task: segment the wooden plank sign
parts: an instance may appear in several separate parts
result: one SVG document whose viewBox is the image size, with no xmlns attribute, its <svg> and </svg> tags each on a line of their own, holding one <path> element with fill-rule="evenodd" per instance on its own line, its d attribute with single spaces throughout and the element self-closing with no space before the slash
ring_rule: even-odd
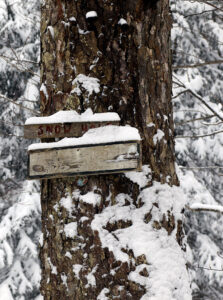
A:
<svg viewBox="0 0 223 300">
<path fill-rule="evenodd" d="M 34 117 L 27 120 L 24 126 L 24 138 L 33 139 L 38 138 L 42 139 L 47 138 L 52 138 L 75 137 L 79 137 L 87 131 L 92 128 L 97 128 L 102 126 L 111 125 L 119 125 L 120 119 L 117 113 L 110 112 L 108 113 L 98 113 L 94 114 L 89 108 L 85 113 L 79 114 L 75 111 L 60 111 L 53 115 L 46 117 Z"/>
<path fill-rule="evenodd" d="M 90 175 L 114 173 L 118 173 L 136 170 L 141 170 L 141 145 L 140 141 L 120 141 L 122 142 L 117 142 L 102 144 L 98 144 L 58 147 L 43 149 L 29 150 L 28 177 L 29 179 L 46 178 L 57 178 L 80 175 Z"/>
<path fill-rule="evenodd" d="M 48 138 L 52 138 L 73 137 L 78 137 L 85 133 L 87 131 L 92 128 L 97 128 L 102 126 L 111 125 L 119 125 L 119 121 L 103 121 L 99 122 L 83 122 L 65 123 L 43 124 L 32 124 L 24 125 L 24 138 L 30 139 L 41 138 L 39 139 Z"/>
</svg>

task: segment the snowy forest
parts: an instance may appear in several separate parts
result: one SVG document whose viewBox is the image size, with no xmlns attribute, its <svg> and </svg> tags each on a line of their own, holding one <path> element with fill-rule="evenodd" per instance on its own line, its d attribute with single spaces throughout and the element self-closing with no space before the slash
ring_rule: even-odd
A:
<svg viewBox="0 0 223 300">
<path fill-rule="evenodd" d="M 223 88 L 223 4 L 218 0 L 171 0 L 171 9 L 173 18 L 172 31 L 172 81 L 173 85 L 172 100 L 174 113 L 176 168 L 181 187 L 186 198 L 183 217 L 185 252 L 186 262 L 193 300 L 213 300 L 222 299 L 223 291 L 223 239 L 221 231 L 223 224 L 223 180 L 223 102 L 222 98 Z M 23 139 L 23 126 L 26 119 L 40 115 L 39 89 L 40 89 L 40 0 L 23 1 L 1 0 L 0 9 L 0 156 L 0 300 L 41 300 L 40 289 L 41 271 L 39 259 L 39 245 L 42 239 L 41 230 L 40 184 L 39 180 L 27 181 L 27 148 L 33 141 Z M 178 299 L 170 297 L 166 300 Z M 153 300 L 162 300 L 157 297 Z"/>
</svg>

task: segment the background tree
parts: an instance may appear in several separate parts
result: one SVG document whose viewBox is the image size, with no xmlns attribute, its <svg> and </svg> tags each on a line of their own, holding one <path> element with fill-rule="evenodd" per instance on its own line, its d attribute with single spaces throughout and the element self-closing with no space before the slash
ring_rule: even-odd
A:
<svg viewBox="0 0 223 300">
<path fill-rule="evenodd" d="M 29 142 L 22 138 L 24 120 L 28 117 L 33 116 L 38 107 L 39 93 L 39 78 L 38 74 L 40 46 L 39 35 L 40 5 L 39 1 L 31 0 L 27 6 L 26 1 L 14 1 L 2 0 L 0 6 L 0 225 L 0 298 L 7 300 L 25 300 L 35 299 L 39 294 L 40 270 L 38 255 L 38 241 L 41 230 L 40 223 L 39 183 L 26 181 L 26 149 Z M 29 109 L 21 109 L 25 106 Z"/>
<path fill-rule="evenodd" d="M 169 1 L 163 0 L 149 2 L 139 1 L 97 1 L 85 1 L 77 2 L 48 0 L 43 4 L 41 22 L 42 63 L 41 68 L 41 111 L 43 115 L 49 115 L 59 110 L 73 109 L 81 113 L 90 107 L 94 112 L 116 111 L 120 115 L 122 126 L 127 124 L 137 127 L 141 133 L 143 150 L 143 174 L 90 176 L 84 187 L 77 187 L 76 178 L 43 180 L 41 190 L 43 243 L 41 250 L 42 278 L 41 291 L 45 299 L 100 299 L 104 298 L 131 299 L 141 299 L 141 297 L 158 297 L 164 292 L 177 299 L 189 299 L 190 294 L 185 263 L 180 248 L 182 244 L 182 225 L 180 214 L 183 202 L 179 187 L 170 187 L 178 184 L 174 163 L 173 127 L 171 97 L 171 78 L 170 33 L 172 21 L 169 9 Z"/>
<path fill-rule="evenodd" d="M 174 21 L 172 33 L 173 61 L 173 66 L 198 66 L 174 69 L 173 76 L 174 85 L 173 94 L 176 140 L 176 151 L 178 164 L 182 166 L 181 185 L 188 197 L 188 204 L 199 203 L 214 205 L 222 205 L 222 193 L 223 187 L 222 175 L 223 171 L 222 148 L 223 139 L 222 106 L 223 80 L 222 75 L 223 63 L 209 64 L 211 62 L 222 61 L 222 41 L 223 31 L 222 18 L 223 14 L 221 1 L 182 1 L 173 1 L 172 6 Z M 188 238 L 188 258 L 194 299 L 222 299 L 222 271 L 210 271 L 210 268 L 217 270 L 222 270 L 222 258 L 217 254 L 222 252 L 223 244 L 221 230 L 223 219 L 221 214 L 202 212 L 194 212 L 186 211 L 185 223 L 186 234 Z M 205 104 L 209 105 L 218 115 L 214 114 Z M 187 90 L 193 90 L 193 94 Z M 203 104 L 199 98 L 205 102 Z"/>
</svg>

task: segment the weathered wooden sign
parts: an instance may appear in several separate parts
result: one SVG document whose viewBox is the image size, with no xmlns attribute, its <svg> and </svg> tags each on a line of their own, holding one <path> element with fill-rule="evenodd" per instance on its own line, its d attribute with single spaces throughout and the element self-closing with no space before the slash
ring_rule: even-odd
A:
<svg viewBox="0 0 223 300">
<path fill-rule="evenodd" d="M 24 126 L 24 138 L 33 139 L 38 138 L 42 139 L 47 138 L 78 137 L 79 137 L 83 134 L 90 129 L 108 125 L 119 125 L 120 119 L 117 113 L 110 112 L 108 113 L 98 113 L 94 114 L 89 108 L 85 113 L 79 114 L 75 111 L 60 111 L 51 116 L 45 117 L 34 117 L 27 120 Z"/>
<path fill-rule="evenodd" d="M 121 142 L 117 142 L 102 144 L 81 145 L 75 146 L 59 147 L 43 149 L 29 150 L 28 175 L 29 179 L 57 178 L 80 175 L 92 175 L 97 174 L 118 173 L 136 170 L 141 170 L 141 145 L 140 141 L 123 141 Z"/>
<path fill-rule="evenodd" d="M 30 139 L 41 138 L 39 139 L 47 138 L 51 138 L 72 137 L 78 137 L 80 136 L 90 129 L 108 125 L 119 125 L 119 121 L 103 121 L 99 122 L 85 122 L 77 123 L 79 122 L 70 123 L 66 123 L 44 124 L 38 124 L 24 125 L 24 138 Z"/>
</svg>

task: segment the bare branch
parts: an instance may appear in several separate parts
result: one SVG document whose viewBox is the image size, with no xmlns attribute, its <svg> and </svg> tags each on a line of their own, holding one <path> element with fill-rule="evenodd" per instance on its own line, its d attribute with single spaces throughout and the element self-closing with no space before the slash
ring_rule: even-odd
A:
<svg viewBox="0 0 223 300">
<path fill-rule="evenodd" d="M 185 0 L 183 1 L 190 2 L 195 2 L 204 3 L 216 9 L 217 10 L 223 11 L 223 9 L 217 6 L 212 3 L 208 2 L 212 0 L 206 1 L 208 0 L 192 0 L 194 1 L 189 0 Z"/>
<path fill-rule="evenodd" d="M 221 258 L 223 259 L 223 257 L 220 252 L 217 252 L 217 255 Z"/>
<path fill-rule="evenodd" d="M 182 85 L 186 90 L 186 91 L 190 93 L 195 97 L 203 104 L 216 116 L 222 121 L 223 121 L 223 117 L 222 117 L 208 104 L 196 93 L 190 89 L 189 89 L 174 75 L 173 75 Z"/>
<path fill-rule="evenodd" d="M 24 127 L 24 125 L 16 124 L 12 122 L 8 121 L 0 120 L 0 124 L 1 123 L 14 126 L 19 127 Z"/>
<path fill-rule="evenodd" d="M 197 118 L 185 121 L 179 122 L 173 122 L 177 125 L 181 125 L 186 124 L 191 122 L 195 122 L 196 121 L 209 119 L 215 117 L 215 115 L 209 115 L 209 116 Z M 203 125 L 209 124 L 208 123 L 207 122 L 206 124 Z M 216 125 L 214 124 L 210 124 L 211 125 Z M 217 123 L 217 124 L 221 124 L 219 123 L 221 122 Z"/>
<path fill-rule="evenodd" d="M 209 2 L 205 0 L 201 0 L 197 2 L 201 2 L 204 3 L 218 10 L 223 12 L 223 9 L 217 6 L 212 3 Z"/>
<path fill-rule="evenodd" d="M 199 95 L 190 89 L 187 91 L 189 92 L 201 102 L 211 111 L 212 111 L 212 113 L 216 115 L 222 122 L 223 120 L 223 119 L 215 110 L 211 108 L 211 106 L 204 101 Z"/>
<path fill-rule="evenodd" d="M 171 98 L 174 99 L 178 97 L 182 94 L 186 93 L 190 90 L 187 89 L 185 90 L 180 92 L 176 95 Z"/>
<path fill-rule="evenodd" d="M 193 169 L 197 170 L 195 169 L 200 170 L 215 169 L 223 169 L 223 165 L 222 167 L 220 166 L 213 166 L 199 167 L 187 167 L 179 166 L 180 169 L 184 169 L 193 170 Z"/>
<path fill-rule="evenodd" d="M 173 71 L 174 70 L 178 69 L 191 68 L 195 68 L 204 66 L 209 65 L 215 64 L 219 64 L 223 63 L 223 60 L 217 60 L 213 61 L 206 62 L 200 63 L 198 63 L 191 65 L 174 66 L 172 66 Z"/>
<path fill-rule="evenodd" d="M 206 10 L 199 13 L 189 14 L 191 15 L 185 15 L 184 18 L 191 17 L 191 16 L 195 16 L 207 13 L 210 13 L 218 11 L 219 10 L 215 8 L 215 9 Z"/>
<path fill-rule="evenodd" d="M 175 84 L 179 87 L 186 87 L 184 85 L 180 84 L 180 83 L 173 80 L 173 82 L 172 80 L 173 84 Z"/>
<path fill-rule="evenodd" d="M 40 113 L 39 113 L 34 110 L 24 106 L 19 103 L 18 103 L 11 99 L 1 94 L 0 95 L 0 99 L 2 99 L 8 102 L 12 103 L 17 106 L 21 108 L 29 111 L 36 115 L 40 115 Z"/>
<path fill-rule="evenodd" d="M 38 74 L 34 72 L 30 69 L 27 69 L 23 67 L 24 66 L 19 67 L 10 61 L 10 60 L 3 57 L 0 57 L 3 59 L 9 64 L 19 71 L 22 72 L 27 72 L 35 76 L 40 77 L 39 74 Z"/>
<path fill-rule="evenodd" d="M 15 51 L 11 46 L 10 48 L 12 52 L 16 58 L 17 62 L 18 61 L 18 57 L 16 52 Z"/>
<path fill-rule="evenodd" d="M 196 266 L 194 267 L 197 268 L 211 271 L 218 271 L 223 272 L 223 269 L 219 269 L 213 268 L 209 267 L 211 268 L 206 267 Z"/>
<path fill-rule="evenodd" d="M 175 136 L 175 139 L 182 138 L 190 138 L 194 139 L 201 138 L 209 136 L 211 136 L 221 133 L 223 133 L 223 130 L 218 130 L 220 131 L 216 131 L 212 133 L 202 135 L 188 136 L 184 135 L 186 136 L 181 135 L 183 136 L 178 135 L 180 136 Z"/>
<path fill-rule="evenodd" d="M 180 110 L 174 110 L 174 113 L 179 112 L 187 112 L 200 113 L 201 115 L 208 116 L 206 112 L 198 111 L 200 110 L 190 109 L 184 109 Z"/>
<path fill-rule="evenodd" d="M 16 137 L 19 138 L 23 138 L 24 140 L 24 136 L 20 135 L 22 136 L 18 135 L 12 134 L 7 134 L 3 135 L 5 134 L 0 134 L 1 137 L 10 136 Z"/>
<path fill-rule="evenodd" d="M 21 59 L 17 58 L 16 59 L 12 57 L 4 55 L 1 54 L 0 57 L 10 60 L 14 60 L 18 62 L 19 63 L 27 63 L 39 65 L 39 63 L 34 61 Z"/>
</svg>

